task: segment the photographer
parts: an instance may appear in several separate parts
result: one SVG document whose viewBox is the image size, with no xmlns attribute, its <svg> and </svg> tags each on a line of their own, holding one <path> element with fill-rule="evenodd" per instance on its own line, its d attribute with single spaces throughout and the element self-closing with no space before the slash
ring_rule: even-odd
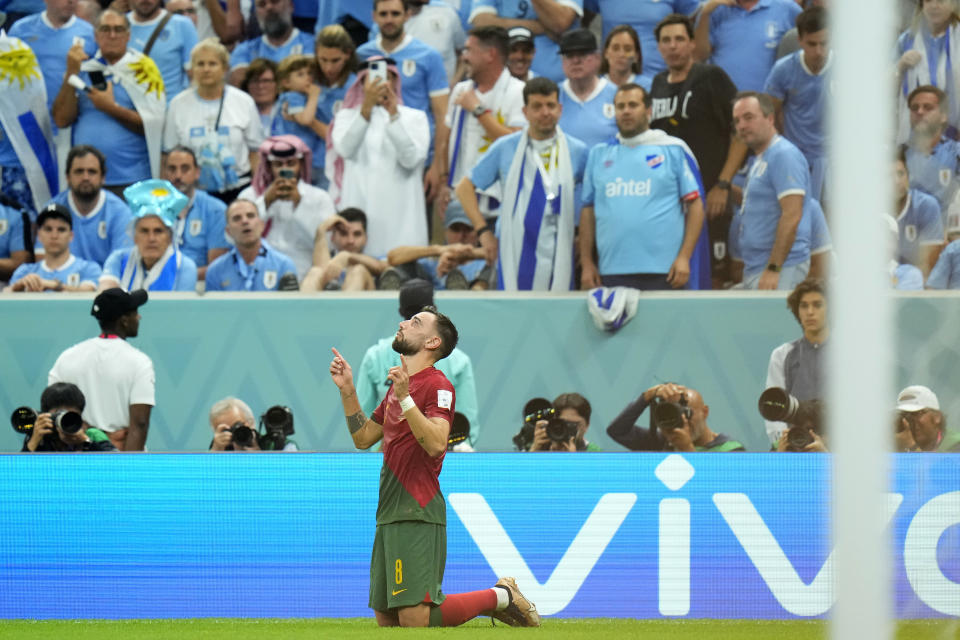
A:
<svg viewBox="0 0 960 640">
<path fill-rule="evenodd" d="M 249 406 L 239 398 L 227 397 L 212 405 L 208 419 L 214 435 L 209 448 L 210 452 L 241 451 L 298 451 L 297 443 L 285 437 L 293 433 L 293 416 L 288 408 L 279 406 L 270 407 L 261 417 L 261 423 L 265 428 L 263 433 L 258 432 L 256 419 Z"/>
<path fill-rule="evenodd" d="M 682 451 L 686 452 L 705 451 L 717 452 L 746 451 L 742 444 L 710 429 L 706 421 L 710 409 L 697 390 L 674 383 L 666 383 L 651 387 L 622 411 L 607 428 L 607 434 L 618 443 L 633 451 Z M 649 430 L 637 425 L 640 415 L 653 403 Z"/>
<path fill-rule="evenodd" d="M 774 449 L 779 452 L 828 452 L 825 442 L 823 417 L 825 413 L 822 402 L 817 398 L 801 401 L 781 387 L 771 387 L 764 390 L 758 401 L 758 411 L 766 421 L 784 424 L 788 427 L 780 433 Z"/>
<path fill-rule="evenodd" d="M 827 304 L 825 284 L 821 279 L 808 278 L 796 286 L 787 299 L 787 305 L 802 329 L 803 335 L 795 340 L 781 345 L 772 351 L 769 362 L 765 388 L 780 387 L 801 401 L 821 397 L 823 391 L 824 349 L 828 343 L 830 331 L 827 319 Z M 784 422 L 767 420 L 765 428 L 772 443 L 778 443 L 787 426 Z"/>
<path fill-rule="evenodd" d="M 586 398 L 576 392 L 560 394 L 552 403 L 552 409 L 540 412 L 544 419 L 536 420 L 533 432 L 533 438 L 529 448 L 530 452 L 543 451 L 566 451 L 570 452 L 587 451 L 594 452 L 601 451 L 600 447 L 586 440 L 585 436 L 588 429 L 592 408 Z"/>
<path fill-rule="evenodd" d="M 907 387 L 900 392 L 897 399 L 898 423 L 898 448 L 908 451 L 929 452 L 960 452 L 960 433 L 947 429 L 946 417 L 941 411 L 938 399 L 934 392 L 925 386 L 914 385 Z"/>
<path fill-rule="evenodd" d="M 101 430 L 88 426 L 80 417 L 86 404 L 84 396 L 75 384 L 59 382 L 48 386 L 41 395 L 41 412 L 32 421 L 32 427 L 27 431 L 21 430 L 27 423 L 16 421 L 18 415 L 23 416 L 25 407 L 15 411 L 13 418 L 15 431 L 27 433 L 21 452 L 68 452 L 117 451 L 108 436 Z"/>
</svg>

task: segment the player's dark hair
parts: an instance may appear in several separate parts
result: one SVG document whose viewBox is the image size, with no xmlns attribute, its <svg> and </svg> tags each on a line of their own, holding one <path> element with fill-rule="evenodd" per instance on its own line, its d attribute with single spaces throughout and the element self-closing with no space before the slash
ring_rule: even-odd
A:
<svg viewBox="0 0 960 640">
<path fill-rule="evenodd" d="M 554 399 L 553 406 L 558 413 L 564 409 L 570 408 L 576 411 L 589 425 L 592 410 L 589 401 L 579 393 L 573 392 L 561 394 Z"/>
<path fill-rule="evenodd" d="M 502 62 L 505 62 L 509 54 L 509 36 L 507 31 L 503 27 L 489 26 L 477 27 L 470 30 L 468 35 L 472 36 L 484 46 L 496 49 Z"/>
<path fill-rule="evenodd" d="M 631 70 L 634 74 L 638 74 L 642 73 L 643 60 L 641 47 L 638 34 L 631 25 L 622 24 L 613 28 L 606 37 L 602 50 L 600 71 L 601 75 L 609 73 L 609 64 L 605 56 L 612 40 L 616 36 L 625 33 L 632 39 L 635 48 L 637 59 L 631 64 Z"/>
<path fill-rule="evenodd" d="M 805 10 L 798 15 L 795 22 L 798 34 L 801 39 L 803 36 L 821 31 L 827 28 L 827 15 L 826 10 L 822 7 L 813 7 Z"/>
<path fill-rule="evenodd" d="M 42 393 L 40 401 L 40 411 L 44 413 L 56 408 L 72 408 L 82 412 L 85 407 L 85 397 L 79 388 L 74 383 L 58 382 L 47 387 Z"/>
<path fill-rule="evenodd" d="M 654 31 L 656 41 L 659 42 L 661 30 L 665 27 L 670 25 L 679 24 L 684 26 L 688 36 L 692 41 L 694 38 L 694 28 L 693 23 L 689 16 L 677 13 L 673 13 L 662 19 L 656 26 Z"/>
<path fill-rule="evenodd" d="M 367 232 L 367 217 L 364 211 L 355 207 L 349 207 L 339 212 L 338 215 L 348 222 L 354 223 L 359 222 L 361 225 L 365 233 Z"/>
<path fill-rule="evenodd" d="M 768 94 L 754 91 L 740 91 L 735 96 L 732 103 L 735 104 L 741 100 L 751 98 L 756 98 L 759 104 L 762 115 L 766 117 L 775 114 L 775 109 L 774 104 L 771 98 Z"/>
<path fill-rule="evenodd" d="M 907 106 L 911 105 L 915 96 L 922 93 L 928 93 L 936 96 L 938 100 L 939 111 L 946 115 L 949 102 L 946 93 L 941 89 L 932 85 L 920 85 L 912 90 L 908 95 L 907 100 Z"/>
<path fill-rule="evenodd" d="M 437 333 L 441 339 L 441 347 L 436 351 L 437 356 L 434 361 L 434 363 L 448 356 L 456 348 L 459 338 L 457 329 L 450 319 L 450 318 L 439 312 L 435 306 L 425 306 L 421 311 L 430 313 L 435 316 Z"/>
<path fill-rule="evenodd" d="M 523 97 L 524 105 L 527 105 L 531 95 L 551 96 L 555 94 L 559 99 L 559 89 L 557 84 L 549 78 L 538 76 L 526 82 L 523 91 Z"/>
<path fill-rule="evenodd" d="M 648 92 L 641 85 L 634 83 L 625 83 L 620 85 L 615 93 L 615 99 L 616 101 L 616 96 L 625 91 L 640 90 L 643 95 L 643 104 L 648 108 L 651 106 L 652 100 Z"/>
<path fill-rule="evenodd" d="M 198 167 L 197 159 L 194 150 L 187 146 L 186 145 L 178 144 L 171 149 L 167 154 L 168 158 L 170 154 L 177 153 L 185 153 L 189 155 L 192 159 L 194 167 Z"/>
<path fill-rule="evenodd" d="M 826 298 L 826 290 L 825 283 L 822 279 L 816 278 L 808 278 L 797 285 L 787 298 L 787 305 L 799 323 L 800 322 L 799 311 L 799 307 L 803 296 L 809 293 L 819 293 Z"/>
<path fill-rule="evenodd" d="M 102 175 L 106 175 L 106 159 L 103 153 L 98 149 L 91 145 L 76 145 L 69 150 L 66 161 L 66 173 L 69 174 L 74 160 L 89 155 L 94 155 L 98 161 Z"/>
</svg>

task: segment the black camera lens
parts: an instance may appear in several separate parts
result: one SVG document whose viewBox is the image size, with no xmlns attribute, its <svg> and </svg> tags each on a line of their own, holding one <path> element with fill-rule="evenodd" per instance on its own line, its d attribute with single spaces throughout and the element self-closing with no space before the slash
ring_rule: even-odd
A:
<svg viewBox="0 0 960 640">
<path fill-rule="evenodd" d="M 74 434 L 79 432 L 82 428 L 82 415 L 74 411 L 61 411 L 51 414 L 51 419 L 56 427 L 66 434 Z"/>
<path fill-rule="evenodd" d="M 11 425 L 16 432 L 23 434 L 31 433 L 37 420 L 37 413 L 29 407 L 23 406 L 14 410 L 11 416 Z"/>
<path fill-rule="evenodd" d="M 813 443 L 814 439 L 810 432 L 807 428 L 795 426 L 788 429 L 787 434 L 788 451 L 801 452 L 809 445 Z"/>
<path fill-rule="evenodd" d="M 689 420 L 693 415 L 692 411 L 687 405 L 686 394 L 681 395 L 680 403 L 674 403 L 660 399 L 652 406 L 652 420 L 657 429 L 663 432 L 668 432 L 673 431 L 684 426 L 684 417 Z"/>
<path fill-rule="evenodd" d="M 764 419 L 772 421 L 785 421 L 789 422 L 796 414 L 799 407 L 799 401 L 785 390 L 777 387 L 772 387 L 765 390 L 761 395 L 758 402 L 758 410 Z"/>
<path fill-rule="evenodd" d="M 292 412 L 287 406 L 276 405 L 267 409 L 261 417 L 261 422 L 264 429 L 268 434 L 283 435 L 290 435 L 294 433 Z"/>
<path fill-rule="evenodd" d="M 232 434 L 232 440 L 234 445 L 238 447 L 248 447 L 253 445 L 255 437 L 255 433 L 251 428 L 240 422 L 238 422 L 231 426 L 230 430 Z"/>
</svg>

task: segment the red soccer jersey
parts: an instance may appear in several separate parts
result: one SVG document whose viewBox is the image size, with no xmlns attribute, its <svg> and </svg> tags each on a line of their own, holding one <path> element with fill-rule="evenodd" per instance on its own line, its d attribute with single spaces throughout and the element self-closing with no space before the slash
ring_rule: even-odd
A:
<svg viewBox="0 0 960 640">
<path fill-rule="evenodd" d="M 383 426 L 383 448 L 384 460 L 381 472 L 377 524 L 414 520 L 446 525 L 446 508 L 438 480 L 445 452 L 433 459 L 415 439 L 391 386 L 382 402 L 374 412 L 372 419 Z M 455 408 L 455 394 L 453 386 L 442 372 L 431 366 L 410 377 L 409 392 L 420 411 L 428 418 L 440 417 L 452 425 Z"/>
</svg>

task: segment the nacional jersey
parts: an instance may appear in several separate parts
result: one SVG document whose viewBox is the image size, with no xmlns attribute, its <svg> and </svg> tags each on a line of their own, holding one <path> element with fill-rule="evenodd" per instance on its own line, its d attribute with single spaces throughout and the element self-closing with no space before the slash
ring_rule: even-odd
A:
<svg viewBox="0 0 960 640">
<path fill-rule="evenodd" d="M 749 12 L 737 6 L 720 5 L 709 16 L 709 38 L 712 49 L 710 62 L 723 68 L 740 91 L 762 91 L 764 83 L 776 60 L 777 47 L 783 35 L 795 26 L 795 20 L 802 8 L 793 0 L 760 0 Z"/>
<path fill-rule="evenodd" d="M 314 55 L 314 39 L 311 34 L 305 33 L 294 27 L 288 39 L 282 44 L 275 46 L 270 43 L 265 35 L 242 42 L 233 51 L 229 59 L 231 69 L 250 65 L 251 61 L 257 58 L 267 58 L 278 64 L 290 55 L 301 54 Z"/>
<path fill-rule="evenodd" d="M 898 261 L 919 266 L 921 259 L 921 247 L 925 245 L 934 245 L 943 244 L 945 237 L 940 207 L 935 198 L 916 189 L 909 189 L 904 207 L 897 217 L 899 231 L 898 250 Z"/>
<path fill-rule="evenodd" d="M 17 268 L 10 280 L 10 285 L 31 274 L 37 274 L 40 278 L 62 282 L 66 286 L 75 287 L 85 284 L 98 285 L 101 272 L 100 266 L 91 261 L 81 259 L 71 255 L 65 264 L 55 270 L 48 269 L 45 260 L 34 263 L 24 263 Z"/>
<path fill-rule="evenodd" d="M 404 521 L 418 521 L 446 525 L 446 505 L 438 483 L 445 451 L 435 458 L 430 457 L 413 435 L 391 386 L 385 397 L 370 418 L 383 426 L 383 466 L 381 470 L 379 500 L 376 519 L 378 525 Z M 409 395 L 426 418 L 442 418 L 452 425 L 455 408 L 455 389 L 443 373 L 431 366 L 409 377 Z"/>
<path fill-rule="evenodd" d="M 55 197 L 50 201 L 65 206 L 71 211 L 74 237 L 70 245 L 71 254 L 84 259 L 93 261 L 102 266 L 110 254 L 115 250 L 132 246 L 132 241 L 127 232 L 132 216 L 129 208 L 125 202 L 110 192 L 102 190 L 97 204 L 88 216 L 78 214 L 68 189 Z M 36 252 L 42 253 L 42 246 Z"/>
<path fill-rule="evenodd" d="M 803 51 L 801 50 L 777 61 L 767 79 L 764 91 L 775 98 L 783 102 L 784 136 L 798 147 L 808 159 L 825 156 L 826 152 L 825 143 L 825 114 L 830 88 L 830 78 L 829 71 L 832 61 L 832 53 L 827 60 L 825 67 L 817 74 L 812 73 L 805 63 Z"/>
<path fill-rule="evenodd" d="M 528 0 L 473 0 L 471 13 L 469 19 L 471 23 L 481 14 L 493 15 L 508 19 L 527 20 L 535 20 L 539 18 L 533 3 Z M 558 83 L 563 81 L 564 77 L 558 43 L 545 35 L 538 35 L 534 37 L 535 55 L 531 68 L 535 75 L 546 77 Z M 555 0 L 555 4 L 575 10 L 577 16 L 570 28 L 576 28 L 579 24 L 579 20 L 583 15 L 583 0 Z"/>
<path fill-rule="evenodd" d="M 76 41 L 82 41 L 85 53 L 92 58 L 97 50 L 93 26 L 73 15 L 60 29 L 53 27 L 44 11 L 18 20 L 9 30 L 9 36 L 20 38 L 33 50 L 42 71 L 47 94 L 47 105 L 50 109 L 65 78 L 67 53 Z"/>
<path fill-rule="evenodd" d="M 678 13 L 691 16 L 700 8 L 701 0 L 584 0 L 584 8 L 603 17 L 603 42 L 615 26 L 625 24 L 634 28 L 640 40 L 642 59 L 642 77 L 648 85 L 655 75 L 667 67 L 658 50 L 655 34 L 655 28 L 659 22 L 669 14 Z"/>
<path fill-rule="evenodd" d="M 220 256 L 209 265 L 206 274 L 206 291 L 276 291 L 280 280 L 284 276 L 290 274 L 297 276 L 296 267 L 290 258 L 272 248 L 265 240 L 261 240 L 261 248 L 252 265 L 247 264 L 235 247 L 225 254 Z"/>
<path fill-rule="evenodd" d="M 667 274 L 682 245 L 685 227 L 685 212 L 681 202 L 699 196 L 698 180 L 690 169 L 682 147 L 675 145 L 640 145 L 632 147 L 614 141 L 595 146 L 589 153 L 582 191 L 583 205 L 593 205 L 596 219 L 596 242 L 599 258 L 599 274 L 604 275 L 645 273 Z"/>
<path fill-rule="evenodd" d="M 168 102 L 179 93 L 190 86 L 190 80 L 185 70 L 189 68 L 192 49 L 198 42 L 197 31 L 192 21 L 183 15 L 173 15 L 158 35 L 149 54 L 161 73 Z M 132 11 L 127 14 L 130 24 L 130 34 L 129 47 L 142 52 L 159 24 L 166 14 L 166 10 L 162 10 L 155 18 L 147 22 L 142 23 L 134 21 L 134 15 Z"/>
<path fill-rule="evenodd" d="M 198 267 L 206 265 L 209 251 L 215 249 L 227 249 L 231 246 L 225 234 L 225 218 L 226 204 L 200 189 L 195 189 L 193 201 L 184 218 L 178 218 L 175 233 L 178 245 L 182 253 L 191 258 Z"/>
</svg>

